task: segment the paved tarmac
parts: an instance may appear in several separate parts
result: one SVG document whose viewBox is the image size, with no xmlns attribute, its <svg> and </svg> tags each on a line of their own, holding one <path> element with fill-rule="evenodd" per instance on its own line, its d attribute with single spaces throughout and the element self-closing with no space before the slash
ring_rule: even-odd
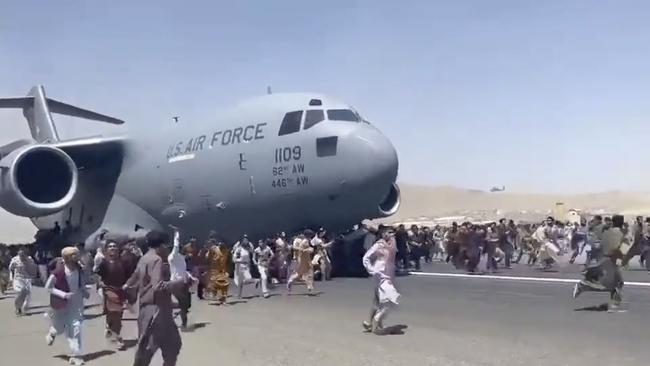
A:
<svg viewBox="0 0 650 366">
<path fill-rule="evenodd" d="M 256 297 L 237 302 L 231 298 L 231 305 L 216 306 L 204 301 L 195 301 L 190 320 L 199 325 L 193 332 L 182 334 L 184 344 L 179 361 L 179 365 L 345 365 L 608 365 L 645 365 L 650 355 L 647 338 L 650 321 L 650 290 L 644 287 L 626 287 L 624 292 L 626 313 L 601 312 L 596 306 L 607 301 L 607 294 L 585 294 L 576 300 L 571 299 L 571 283 L 524 282 L 515 280 L 431 277 L 414 275 L 397 278 L 403 297 L 399 309 L 389 316 L 386 325 L 406 325 L 402 335 L 376 336 L 362 332 L 360 323 L 368 315 L 373 283 L 370 279 L 340 279 L 315 285 L 319 295 L 312 297 L 303 296 L 304 286 L 296 286 L 291 296 L 283 289 L 276 289 L 278 295 L 266 300 Z M 45 345 L 46 319 L 41 315 L 46 309 L 46 296 L 42 289 L 36 289 L 30 317 L 16 318 L 13 314 L 11 298 L 0 299 L 0 359 L 3 365 L 64 365 L 67 343 L 62 336 L 51 348 Z M 90 365 L 131 365 L 134 349 L 114 353 L 103 338 L 103 317 L 99 316 L 100 306 L 87 309 L 88 320 L 84 324 L 84 346 Z M 541 277 L 538 271 L 520 265 L 504 275 Z M 449 264 L 436 263 L 423 267 L 426 273 L 454 273 Z M 136 333 L 134 315 L 127 315 L 124 338 L 131 341 Z M 579 277 L 579 266 L 563 268 L 556 278 Z M 650 282 L 650 274 L 633 272 Z M 247 289 L 246 295 L 255 295 L 253 287 Z M 161 365 L 158 355 L 151 365 Z"/>
<path fill-rule="evenodd" d="M 570 255 L 565 255 L 560 257 L 561 263 L 548 270 L 541 270 L 539 265 L 528 266 L 527 262 L 528 257 L 525 255 L 518 265 L 513 264 L 512 269 L 507 269 L 503 268 L 503 263 L 499 263 L 499 269 L 497 275 L 502 276 L 535 277 L 543 278 L 582 279 L 582 272 L 586 258 L 583 254 L 577 257 L 574 264 L 569 264 L 568 262 Z M 639 262 L 638 256 L 629 261 L 629 268 L 624 270 L 624 274 L 626 282 L 646 282 L 650 283 L 650 274 Z M 444 263 L 441 258 L 437 258 L 430 264 L 424 264 L 422 268 L 422 272 L 448 273 L 452 273 L 456 274 L 465 272 L 456 270 L 451 264 Z M 486 262 L 484 257 L 483 257 L 477 271 L 486 273 Z"/>
</svg>

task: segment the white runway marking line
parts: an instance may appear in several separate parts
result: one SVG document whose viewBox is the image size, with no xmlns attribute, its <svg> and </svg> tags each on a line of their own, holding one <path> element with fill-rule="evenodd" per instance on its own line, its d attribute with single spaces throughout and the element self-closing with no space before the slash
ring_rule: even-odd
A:
<svg viewBox="0 0 650 366">
<path fill-rule="evenodd" d="M 490 279 L 529 282 L 539 282 L 562 283 L 566 283 L 573 284 L 581 281 L 577 279 L 548 278 L 540 277 L 521 277 L 509 276 L 487 275 L 482 275 L 478 274 L 474 275 L 466 274 L 442 273 L 409 272 L 409 274 L 419 276 L 439 277 L 456 278 Z M 650 287 L 650 282 L 629 282 L 625 281 L 624 286 Z"/>
</svg>

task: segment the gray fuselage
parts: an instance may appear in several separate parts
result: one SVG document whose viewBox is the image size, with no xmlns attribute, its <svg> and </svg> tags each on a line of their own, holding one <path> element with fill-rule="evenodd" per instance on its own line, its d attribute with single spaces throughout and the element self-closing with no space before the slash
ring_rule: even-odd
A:
<svg viewBox="0 0 650 366">
<path fill-rule="evenodd" d="M 249 100 L 209 121 L 192 122 L 181 120 L 165 131 L 151 131 L 131 135 L 115 194 L 100 228 L 132 236 L 154 229 L 167 229 L 168 225 L 178 226 L 183 234 L 205 238 L 211 229 L 230 241 L 245 233 L 257 237 L 309 228 L 325 227 L 335 229 L 348 227 L 365 219 L 392 215 L 399 205 L 399 191 L 394 203 L 387 201 L 394 192 L 398 166 L 397 155 L 390 141 L 373 126 L 362 120 L 350 106 L 331 98 L 315 94 L 273 94 Z M 144 228 L 135 234 L 135 225 Z"/>
</svg>

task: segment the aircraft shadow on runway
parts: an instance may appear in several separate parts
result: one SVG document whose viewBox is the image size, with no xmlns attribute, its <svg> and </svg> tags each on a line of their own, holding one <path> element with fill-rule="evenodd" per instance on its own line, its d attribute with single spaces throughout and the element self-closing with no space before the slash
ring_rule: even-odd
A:
<svg viewBox="0 0 650 366">
<path fill-rule="evenodd" d="M 102 357 L 109 356 L 114 354 L 117 352 L 110 350 L 104 350 L 100 351 L 88 354 L 82 356 L 82 359 L 86 362 L 96 360 Z M 55 355 L 54 358 L 56 358 L 69 362 L 71 356 L 67 355 Z"/>
</svg>

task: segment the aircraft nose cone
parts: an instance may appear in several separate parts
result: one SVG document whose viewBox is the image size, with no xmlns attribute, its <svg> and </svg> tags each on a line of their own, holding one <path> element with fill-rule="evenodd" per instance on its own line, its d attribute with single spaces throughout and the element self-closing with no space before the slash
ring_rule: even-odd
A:
<svg viewBox="0 0 650 366">
<path fill-rule="evenodd" d="M 358 173 L 363 181 L 373 180 L 376 183 L 385 182 L 387 185 L 396 181 L 398 169 L 398 159 L 396 151 L 389 139 L 376 129 L 371 127 L 366 127 L 354 134 L 352 138 L 358 158 L 363 167 Z"/>
</svg>

